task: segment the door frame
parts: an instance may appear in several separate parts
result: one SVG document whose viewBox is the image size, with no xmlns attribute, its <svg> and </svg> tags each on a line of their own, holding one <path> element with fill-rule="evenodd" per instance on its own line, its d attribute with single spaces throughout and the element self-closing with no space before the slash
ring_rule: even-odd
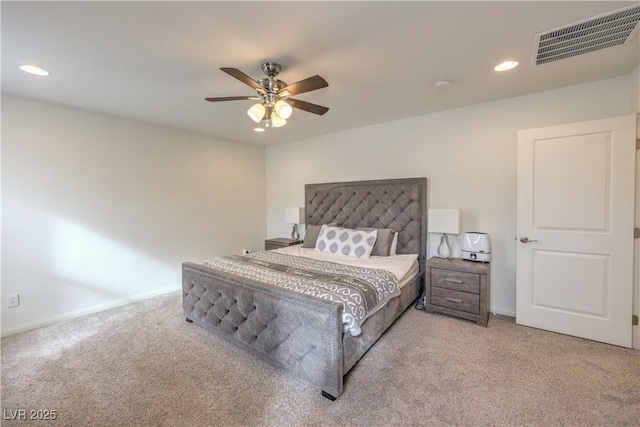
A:
<svg viewBox="0 0 640 427">
<path fill-rule="evenodd" d="M 633 314 L 640 317 L 640 239 L 635 239 L 634 246 L 634 262 L 633 307 Z M 640 165 L 640 112 L 636 116 L 636 170 L 635 219 L 635 227 L 640 227 L 640 168 L 637 166 Z M 640 325 L 632 326 L 632 348 L 640 351 Z"/>
</svg>

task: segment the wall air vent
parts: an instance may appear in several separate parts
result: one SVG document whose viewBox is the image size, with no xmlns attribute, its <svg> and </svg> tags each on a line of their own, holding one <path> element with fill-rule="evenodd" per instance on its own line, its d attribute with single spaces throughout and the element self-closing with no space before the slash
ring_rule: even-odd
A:
<svg viewBox="0 0 640 427">
<path fill-rule="evenodd" d="M 638 23 L 640 19 L 640 3 L 586 20 L 535 35 L 533 65 L 541 65 L 596 51 L 621 45 L 631 40 L 638 30 Z"/>
</svg>

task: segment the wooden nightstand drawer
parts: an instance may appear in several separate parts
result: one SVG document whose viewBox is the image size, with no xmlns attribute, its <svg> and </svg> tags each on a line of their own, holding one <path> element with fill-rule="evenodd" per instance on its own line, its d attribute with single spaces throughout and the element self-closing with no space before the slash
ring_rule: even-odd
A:
<svg viewBox="0 0 640 427">
<path fill-rule="evenodd" d="M 431 303 L 435 305 L 449 308 L 474 314 L 480 314 L 480 305 L 479 303 L 480 299 L 478 294 L 474 294 L 436 287 L 435 286 L 431 288 Z"/>
<path fill-rule="evenodd" d="M 431 285 L 435 287 L 447 288 L 448 289 L 476 294 L 479 294 L 480 290 L 480 281 L 479 274 L 468 273 L 464 272 L 432 268 L 431 271 Z"/>
</svg>

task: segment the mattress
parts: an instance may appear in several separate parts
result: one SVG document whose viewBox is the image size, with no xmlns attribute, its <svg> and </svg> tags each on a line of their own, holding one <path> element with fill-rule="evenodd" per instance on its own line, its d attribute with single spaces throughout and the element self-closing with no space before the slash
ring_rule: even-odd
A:
<svg viewBox="0 0 640 427">
<path fill-rule="evenodd" d="M 363 259 L 341 256 L 326 252 L 318 251 L 312 248 L 303 248 L 300 244 L 275 250 L 277 252 L 289 255 L 305 257 L 322 261 L 332 262 L 360 267 L 386 270 L 393 274 L 397 279 L 400 288 L 414 279 L 417 275 L 419 270 L 418 254 L 407 254 L 384 257 L 372 256 L 367 259 Z"/>
</svg>

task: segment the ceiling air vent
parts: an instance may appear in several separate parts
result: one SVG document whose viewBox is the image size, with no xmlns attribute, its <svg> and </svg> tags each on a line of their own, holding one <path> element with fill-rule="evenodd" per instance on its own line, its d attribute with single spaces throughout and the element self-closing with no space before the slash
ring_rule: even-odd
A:
<svg viewBox="0 0 640 427">
<path fill-rule="evenodd" d="M 637 30 L 640 19 L 640 4 L 638 4 L 566 26 L 537 34 L 534 43 L 534 65 L 540 65 L 616 46 L 621 45 L 632 39 L 634 34 Z"/>
</svg>

